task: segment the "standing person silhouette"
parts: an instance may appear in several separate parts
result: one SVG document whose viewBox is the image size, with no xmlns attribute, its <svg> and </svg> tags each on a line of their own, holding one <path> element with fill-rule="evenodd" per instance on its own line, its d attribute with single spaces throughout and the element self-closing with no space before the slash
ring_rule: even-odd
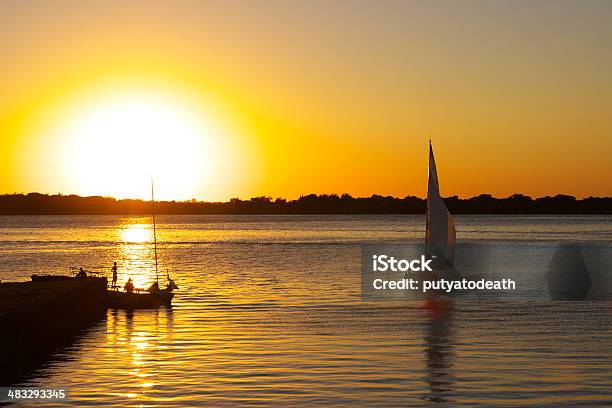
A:
<svg viewBox="0 0 612 408">
<path fill-rule="evenodd" d="M 116 286 L 117 282 L 117 262 L 115 261 L 111 269 L 112 271 L 112 286 L 113 290 Z"/>
</svg>

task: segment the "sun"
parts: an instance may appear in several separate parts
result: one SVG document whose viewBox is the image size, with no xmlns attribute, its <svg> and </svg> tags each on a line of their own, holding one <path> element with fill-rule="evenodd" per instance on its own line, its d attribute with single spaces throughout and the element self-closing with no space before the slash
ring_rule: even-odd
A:
<svg viewBox="0 0 612 408">
<path fill-rule="evenodd" d="M 159 186 L 160 199 L 187 199 L 192 197 L 199 185 L 214 166 L 216 150 L 215 139 L 218 135 L 184 104 L 166 95 L 124 92 L 112 94 L 99 99 L 72 115 L 64 130 L 64 159 L 67 165 L 67 175 L 72 178 L 79 191 L 90 192 L 103 191 L 112 196 L 145 198 L 150 195 L 147 181 L 152 175 Z"/>
<path fill-rule="evenodd" d="M 150 199 L 150 179 L 154 178 L 157 200 L 184 200 L 207 197 L 206 193 L 219 195 L 222 187 L 219 183 L 220 175 L 228 174 L 227 168 L 238 167 L 236 149 L 232 148 L 227 131 L 217 124 L 212 110 L 207 111 L 206 106 L 182 95 L 157 89 L 134 89 L 126 88 L 100 92 L 78 99 L 49 117 L 45 123 L 44 134 L 38 138 L 37 153 L 31 156 L 41 158 L 47 174 L 38 174 L 38 178 L 47 180 L 47 184 L 62 185 L 67 192 L 83 195 L 102 195 L 120 198 L 133 198 Z"/>
</svg>

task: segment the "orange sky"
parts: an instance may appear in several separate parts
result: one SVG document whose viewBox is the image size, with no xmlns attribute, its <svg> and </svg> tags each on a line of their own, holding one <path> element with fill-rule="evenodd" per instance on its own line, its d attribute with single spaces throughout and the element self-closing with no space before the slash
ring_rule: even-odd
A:
<svg viewBox="0 0 612 408">
<path fill-rule="evenodd" d="M 3 2 L 0 6 L 0 93 L 0 193 L 33 191 L 147 197 L 148 176 L 153 172 L 161 198 L 218 200 L 265 195 L 293 198 L 310 193 L 425 195 L 427 171 L 427 139 L 433 139 L 443 195 L 469 196 L 486 193 L 503 196 L 518 192 L 536 196 L 564 193 L 580 196 L 612 196 L 612 136 L 612 70 L 612 5 L 608 2 L 383 2 L 213 2 L 191 1 L 165 2 L 23 2 Z"/>
</svg>

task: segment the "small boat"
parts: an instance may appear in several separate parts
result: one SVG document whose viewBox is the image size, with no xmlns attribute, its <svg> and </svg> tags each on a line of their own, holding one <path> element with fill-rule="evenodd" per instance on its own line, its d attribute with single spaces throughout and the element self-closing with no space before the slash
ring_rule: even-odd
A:
<svg viewBox="0 0 612 408">
<path fill-rule="evenodd" d="M 158 308 L 164 306 L 171 306 L 171 302 L 174 296 L 173 290 L 178 288 L 175 282 L 171 279 L 169 274 L 167 274 L 168 285 L 162 289 L 159 286 L 158 260 L 157 251 L 155 205 L 153 181 L 151 179 L 152 212 L 154 245 L 155 263 L 155 271 L 156 281 L 146 290 L 135 288 L 129 291 L 120 291 L 118 286 L 107 288 L 106 295 L 107 308 L 132 309 L 145 309 Z"/>
<path fill-rule="evenodd" d="M 158 308 L 164 306 L 171 306 L 171 302 L 173 298 L 174 294 L 171 289 L 164 289 L 157 292 L 134 292 L 130 293 L 113 290 L 107 290 L 106 296 L 107 308 L 128 309 L 145 309 Z"/>
</svg>

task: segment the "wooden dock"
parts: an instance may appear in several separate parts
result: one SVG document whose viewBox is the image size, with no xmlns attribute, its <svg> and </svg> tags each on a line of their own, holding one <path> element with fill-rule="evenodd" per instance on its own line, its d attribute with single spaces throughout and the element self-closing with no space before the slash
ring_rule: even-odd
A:
<svg viewBox="0 0 612 408">
<path fill-rule="evenodd" d="M 29 373 L 42 365 L 55 353 L 63 347 L 70 344 L 82 330 L 101 321 L 106 316 L 105 294 L 107 281 L 103 278 L 88 278 L 60 281 L 5 283 L 0 283 L 0 368 L 0 386 L 13 385 L 25 379 Z"/>
</svg>

